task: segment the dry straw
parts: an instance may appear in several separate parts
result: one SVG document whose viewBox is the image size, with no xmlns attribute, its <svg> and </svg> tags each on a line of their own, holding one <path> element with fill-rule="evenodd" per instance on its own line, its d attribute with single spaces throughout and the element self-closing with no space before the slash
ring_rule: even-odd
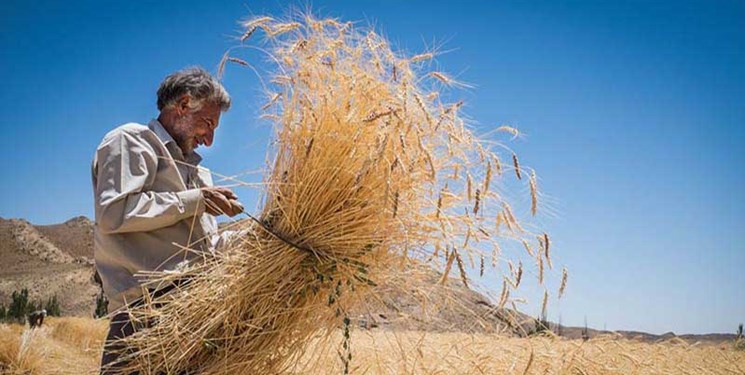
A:
<svg viewBox="0 0 745 375">
<path fill-rule="evenodd" d="M 449 272 L 456 262 L 463 285 L 469 286 L 468 268 L 463 258 L 482 257 L 483 249 L 493 245 L 495 265 L 501 237 L 485 228 L 497 228 L 500 222 L 512 229 L 511 238 L 536 238 L 521 227 L 508 202 L 491 190 L 491 159 L 501 175 L 499 157 L 480 143 L 456 112 L 462 103 L 446 104 L 420 86 L 427 75 L 447 84 L 458 85 L 444 73 L 412 71 L 412 63 L 432 58 L 427 53 L 408 59 L 391 51 L 386 41 L 373 32 L 361 33 L 349 24 L 304 16 L 296 22 L 280 23 L 266 16 L 245 22 L 244 41 L 256 41 L 262 30 L 277 66 L 277 75 L 264 81 L 276 83 L 266 109 L 276 128 L 271 171 L 266 174 L 262 210 L 233 226 L 246 232 L 226 249 L 179 274 L 149 274 L 151 288 L 186 279 L 172 292 L 130 309 L 131 315 L 146 328 L 124 341 L 129 351 L 122 357 L 143 374 L 192 372 L 204 374 L 274 374 L 289 371 L 312 372 L 316 358 L 324 354 L 309 347 L 309 343 L 328 342 L 340 329 L 349 332 L 351 312 L 376 298 L 376 285 L 396 278 L 403 285 L 419 285 L 430 280 L 409 270 L 424 268 L 444 269 L 439 288 L 449 288 Z M 483 190 L 477 189 L 473 200 L 471 175 L 485 174 Z M 499 306 L 507 304 L 510 289 L 505 281 Z M 467 182 L 449 179 L 451 170 L 457 179 L 458 170 L 465 172 Z M 246 61 L 226 55 L 221 64 Z M 520 262 L 514 287 L 518 287 L 523 270 Z M 516 175 L 521 178 L 516 154 L 512 154 Z"/>
<path fill-rule="evenodd" d="M 535 335 L 528 338 L 511 338 L 493 335 L 456 332 L 428 332 L 412 331 L 398 332 L 378 329 L 370 331 L 354 330 L 347 341 L 344 337 L 344 330 L 339 330 L 335 335 L 336 342 L 352 341 L 351 349 L 345 350 L 340 344 L 339 351 L 309 352 L 297 362 L 303 363 L 310 361 L 317 363 L 315 374 L 343 374 L 343 365 L 338 353 L 351 354 L 350 373 L 361 374 L 521 374 L 530 362 L 529 374 L 658 375 L 698 374 L 742 374 L 745 352 L 729 342 L 715 343 L 706 342 L 686 343 L 678 338 L 652 343 L 603 335 L 593 337 L 587 341 L 562 338 L 551 335 Z M 100 348 L 107 331 L 106 321 L 83 318 L 46 319 L 43 328 L 31 330 L 16 324 L 0 324 L 0 374 L 42 374 L 99 374 Z M 58 328 L 70 319 L 76 319 L 74 331 Z"/>
</svg>

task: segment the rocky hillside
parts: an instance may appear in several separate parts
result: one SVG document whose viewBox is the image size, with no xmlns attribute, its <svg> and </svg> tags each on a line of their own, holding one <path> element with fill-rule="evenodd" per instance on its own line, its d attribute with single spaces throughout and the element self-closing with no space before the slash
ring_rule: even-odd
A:
<svg viewBox="0 0 745 375">
<path fill-rule="evenodd" d="M 27 287 L 31 300 L 44 300 L 56 294 L 64 314 L 83 316 L 91 316 L 95 308 L 95 298 L 99 290 L 93 280 L 94 275 L 92 237 L 92 223 L 84 217 L 78 217 L 61 224 L 49 226 L 35 226 L 22 219 L 0 219 L 0 258 L 2 262 L 0 269 L 0 303 L 9 304 L 13 292 Z"/>
<path fill-rule="evenodd" d="M 93 259 L 93 223 L 87 218 L 83 216 L 78 216 L 60 224 L 41 226 L 35 226 L 36 229 L 47 238 L 56 246 L 79 261 L 83 262 L 88 261 Z"/>
</svg>

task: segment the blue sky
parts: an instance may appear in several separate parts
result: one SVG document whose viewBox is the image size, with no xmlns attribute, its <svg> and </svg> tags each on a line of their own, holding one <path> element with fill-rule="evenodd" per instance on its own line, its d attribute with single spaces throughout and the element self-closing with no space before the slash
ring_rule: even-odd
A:
<svg viewBox="0 0 745 375">
<path fill-rule="evenodd" d="M 454 50 L 437 58 L 436 65 L 476 87 L 456 94 L 467 101 L 466 113 L 477 121 L 477 133 L 508 122 L 528 135 L 513 144 L 524 162 L 538 171 L 543 192 L 551 197 L 556 214 L 540 219 L 553 235 L 556 261 L 571 270 L 568 294 L 552 308 L 550 318 L 581 326 L 586 315 L 590 326 L 657 332 L 732 332 L 745 318 L 745 176 L 743 172 L 745 128 L 745 5 L 743 1 L 542 1 L 357 1 L 351 2 L 313 1 L 316 13 L 374 24 L 400 49 L 417 54 L 434 42 Z M 288 7 L 280 2 L 244 1 L 115 2 L 111 1 L 7 1 L 0 2 L 0 123 L 6 142 L 0 149 L 0 217 L 22 217 L 39 224 L 57 223 L 76 215 L 93 215 L 89 168 L 96 145 L 108 130 L 127 121 L 145 122 L 157 115 L 154 94 L 164 75 L 188 65 L 200 65 L 214 71 L 223 52 L 232 45 L 239 30 L 238 20 L 252 14 L 283 15 Z M 204 152 L 205 164 L 220 173 L 233 174 L 261 168 L 270 130 L 255 118 L 264 99 L 255 76 L 230 68 L 224 82 L 234 99 L 234 108 L 223 116 L 214 147 Z M 249 208 L 256 205 L 257 191 L 237 191 Z M 259 175 L 247 175 L 244 179 L 258 181 Z M 249 53 L 244 58 L 261 59 Z"/>
</svg>

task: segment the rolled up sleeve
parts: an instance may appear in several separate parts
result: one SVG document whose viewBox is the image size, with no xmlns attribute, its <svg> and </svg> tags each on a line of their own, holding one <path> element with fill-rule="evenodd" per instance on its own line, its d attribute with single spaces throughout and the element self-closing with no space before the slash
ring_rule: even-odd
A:
<svg viewBox="0 0 745 375">
<path fill-rule="evenodd" d="M 177 192 L 163 192 L 149 191 L 145 188 L 151 185 L 158 169 L 158 161 L 156 153 L 148 143 L 134 135 L 121 131 L 105 139 L 97 150 L 94 168 L 95 180 L 95 215 L 98 229 L 104 233 L 119 233 L 149 231 L 172 225 L 184 219 L 203 213 L 205 208 L 203 197 L 199 188 Z"/>
<path fill-rule="evenodd" d="M 241 230 L 225 230 L 215 235 L 211 239 L 211 244 L 213 249 L 218 252 L 223 252 L 228 249 L 237 244 L 241 240 L 247 236 L 249 232 L 246 228 Z"/>
</svg>

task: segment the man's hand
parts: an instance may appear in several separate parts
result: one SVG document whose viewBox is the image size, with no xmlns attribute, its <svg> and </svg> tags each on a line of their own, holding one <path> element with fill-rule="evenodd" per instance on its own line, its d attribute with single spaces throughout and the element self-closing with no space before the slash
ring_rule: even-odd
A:
<svg viewBox="0 0 745 375">
<path fill-rule="evenodd" d="M 231 217 L 243 212 L 243 206 L 237 201 L 237 197 L 230 189 L 221 187 L 207 187 L 200 189 L 204 198 L 206 206 L 206 212 L 214 216 L 225 214 Z"/>
</svg>

